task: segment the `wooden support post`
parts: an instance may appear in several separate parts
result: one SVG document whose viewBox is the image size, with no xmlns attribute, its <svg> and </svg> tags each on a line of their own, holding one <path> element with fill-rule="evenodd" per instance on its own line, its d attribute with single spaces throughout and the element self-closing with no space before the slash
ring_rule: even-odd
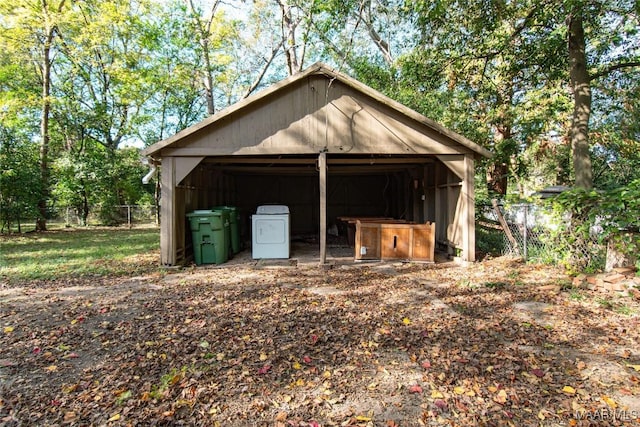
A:
<svg viewBox="0 0 640 427">
<path fill-rule="evenodd" d="M 161 221 L 161 233 L 160 237 L 161 259 L 160 261 L 162 265 L 175 265 L 176 261 L 176 228 L 175 207 L 176 203 L 175 194 L 175 163 L 173 157 L 166 157 L 162 159 L 161 172 L 161 188 L 162 194 L 160 199 Z"/>
<path fill-rule="evenodd" d="M 326 152 L 321 152 L 318 159 L 319 177 L 320 215 L 320 264 L 326 264 L 326 246 L 327 224 L 327 167 Z"/>
<path fill-rule="evenodd" d="M 474 160 L 472 155 L 466 154 L 464 160 L 464 174 L 462 182 L 461 194 L 460 196 L 463 203 L 463 219 L 462 217 L 463 237 L 463 256 L 465 260 L 471 262 L 475 261 L 475 196 L 474 192 L 475 180 Z"/>
</svg>

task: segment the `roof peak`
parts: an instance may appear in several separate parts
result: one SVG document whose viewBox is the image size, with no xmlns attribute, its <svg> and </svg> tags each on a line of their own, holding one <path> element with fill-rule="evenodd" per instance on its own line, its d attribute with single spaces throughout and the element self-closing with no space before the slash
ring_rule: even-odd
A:
<svg viewBox="0 0 640 427">
<path fill-rule="evenodd" d="M 245 108 L 253 103 L 266 98 L 307 77 L 321 74 L 338 81 L 390 108 L 428 127 L 473 151 L 479 156 L 488 157 L 493 156 L 488 150 L 463 136 L 447 128 L 433 120 L 417 112 L 342 72 L 337 70 L 323 62 L 318 61 L 303 70 L 253 94 L 219 111 L 215 114 L 206 118 L 200 122 L 184 129 L 172 136 L 156 143 L 142 150 L 142 155 L 152 157 L 161 150 L 190 135 L 201 130 L 206 127 Z"/>
</svg>

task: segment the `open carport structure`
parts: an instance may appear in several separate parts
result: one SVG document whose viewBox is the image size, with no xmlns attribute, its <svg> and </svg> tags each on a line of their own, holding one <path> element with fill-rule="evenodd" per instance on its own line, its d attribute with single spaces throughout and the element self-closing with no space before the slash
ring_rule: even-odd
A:
<svg viewBox="0 0 640 427">
<path fill-rule="evenodd" d="M 185 213 L 218 205 L 232 205 L 238 207 L 241 217 L 240 230 L 244 240 L 250 241 L 250 216 L 258 205 L 272 203 L 289 205 L 291 213 L 291 235 L 315 235 L 319 244 L 319 263 L 326 263 L 327 233 L 341 216 L 384 216 L 418 222 L 435 221 L 436 243 L 450 253 L 457 252 L 464 260 L 473 261 L 475 257 L 474 192 L 474 161 L 491 155 L 486 149 L 353 79 L 318 62 L 307 69 L 239 102 L 188 128 L 143 150 L 143 155 L 160 167 L 161 193 L 161 264 L 166 265 L 181 264 L 191 256 L 191 243 Z"/>
</svg>

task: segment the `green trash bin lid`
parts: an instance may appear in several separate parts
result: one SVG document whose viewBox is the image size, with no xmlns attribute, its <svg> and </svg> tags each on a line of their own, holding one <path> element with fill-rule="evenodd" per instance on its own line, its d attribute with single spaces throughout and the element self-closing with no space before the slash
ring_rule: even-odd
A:
<svg viewBox="0 0 640 427">
<path fill-rule="evenodd" d="M 191 212 L 186 214 L 188 216 L 186 217 L 197 216 L 207 216 L 214 212 L 212 211 L 214 210 L 195 210 Z"/>
<path fill-rule="evenodd" d="M 192 231 L 198 231 L 202 224 L 209 224 L 211 228 L 216 229 L 223 226 L 223 217 L 222 213 L 218 211 L 206 210 L 197 210 L 186 214 L 187 219 L 189 220 L 190 226 Z"/>
</svg>

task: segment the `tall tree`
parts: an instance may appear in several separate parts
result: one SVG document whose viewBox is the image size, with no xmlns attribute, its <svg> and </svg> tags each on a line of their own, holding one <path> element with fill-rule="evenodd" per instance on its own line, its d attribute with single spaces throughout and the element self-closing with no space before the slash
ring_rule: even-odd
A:
<svg viewBox="0 0 640 427">
<path fill-rule="evenodd" d="M 47 230 L 47 208 L 49 195 L 50 161 L 50 119 L 52 104 L 51 92 L 52 82 L 51 74 L 56 48 L 56 40 L 59 35 L 59 28 L 66 6 L 65 0 L 41 0 L 37 2 L 19 0 L 14 2 L 7 2 L 3 4 L 1 11 L 6 18 L 3 37 L 10 42 L 4 45 L 10 47 L 13 58 L 23 66 L 36 71 L 34 80 L 40 82 L 40 137 L 39 163 L 40 175 L 40 197 L 38 203 L 39 216 L 36 221 L 36 229 L 42 231 Z"/>
<path fill-rule="evenodd" d="M 303 65 L 304 53 L 301 53 L 301 58 L 298 57 L 298 48 L 296 40 L 296 29 L 299 24 L 299 19 L 295 17 L 292 11 L 293 6 L 285 0 L 276 0 L 281 10 L 282 16 L 282 37 L 286 58 L 287 68 L 290 76 L 300 71 Z"/>
<path fill-rule="evenodd" d="M 57 34 L 58 30 L 58 23 L 55 15 L 61 13 L 66 0 L 58 0 L 57 5 L 53 3 L 53 14 L 50 8 L 50 4 L 48 0 L 41 0 L 41 11 L 43 20 L 42 53 L 40 66 L 42 83 L 42 102 L 41 125 L 40 130 L 41 136 L 40 159 L 40 170 L 42 186 L 42 195 L 38 203 L 38 207 L 40 214 L 36 222 L 36 231 L 42 231 L 46 230 L 47 207 L 49 187 L 49 157 L 50 129 L 49 122 L 51 111 L 51 98 L 50 100 L 51 89 L 52 45 Z"/>
<path fill-rule="evenodd" d="M 558 86 L 554 82 L 563 76 L 562 64 L 553 60 L 562 51 L 563 41 L 546 22 L 550 7 L 548 3 L 533 1 L 509 2 L 495 0 L 479 3 L 470 3 L 458 1 L 428 2 L 418 0 L 413 3 L 408 16 L 413 19 L 419 31 L 418 43 L 412 53 L 400 58 L 402 83 L 404 87 L 416 85 L 422 90 L 414 95 L 408 88 L 403 91 L 410 93 L 409 102 L 417 103 L 420 110 L 433 116 L 429 111 L 440 112 L 440 116 L 434 118 L 487 146 L 496 154 L 486 165 L 488 190 L 504 197 L 507 193 L 507 185 L 527 173 L 521 155 L 524 149 L 548 129 L 540 124 L 557 114 L 559 104 L 547 102 Z M 436 106 L 414 98 L 421 93 L 444 105 Z"/>
<path fill-rule="evenodd" d="M 210 42 L 212 27 L 217 10 L 221 0 L 214 0 L 211 5 L 210 10 L 207 15 L 203 16 L 202 12 L 195 6 L 193 0 L 186 0 L 190 13 L 193 26 L 197 34 L 201 49 L 203 61 L 202 74 L 203 72 L 203 83 L 208 114 L 212 116 L 215 112 L 213 89 L 214 82 L 212 57 L 212 48 Z"/>
<path fill-rule="evenodd" d="M 589 123 L 593 113 L 592 94 L 603 77 L 638 67 L 638 21 L 637 2 L 625 0 L 612 1 L 591 1 L 569 0 L 562 2 L 507 2 L 503 0 L 492 0 L 480 3 L 466 3 L 455 0 L 438 2 L 412 1 L 412 10 L 423 36 L 421 40 L 424 51 L 435 51 L 436 61 L 423 62 L 428 73 L 439 73 L 447 76 L 449 88 L 469 86 L 465 91 L 476 101 L 481 101 L 483 91 L 495 92 L 496 103 L 476 102 L 468 114 L 482 110 L 483 105 L 495 105 L 494 112 L 489 115 L 494 131 L 487 135 L 498 161 L 489 166 L 489 184 L 500 193 L 504 193 L 504 181 L 496 186 L 509 163 L 503 155 L 503 147 L 512 147 L 507 153 L 512 160 L 519 158 L 519 150 L 535 135 L 529 134 L 524 138 L 522 118 L 527 116 L 533 100 L 540 106 L 550 105 L 545 98 L 557 97 L 559 80 L 565 81 L 573 99 L 572 114 L 569 125 L 565 126 L 572 151 L 572 162 L 575 184 L 580 187 L 589 188 L 593 187 L 592 168 L 590 156 Z M 551 105 L 550 115 L 544 114 L 540 119 L 557 120 L 563 116 L 553 114 L 559 105 Z M 540 91 L 543 87 L 549 88 L 544 97 L 534 100 L 528 95 Z M 500 105 L 507 107 L 510 103 L 512 112 L 508 114 L 500 113 Z M 511 96 L 508 87 L 515 84 Z M 480 81 L 472 76 L 481 76 Z"/>
<path fill-rule="evenodd" d="M 146 146 L 170 136 L 204 118 L 209 112 L 207 97 L 202 97 L 201 60 L 200 43 L 194 43 L 191 27 L 183 23 L 192 19 L 192 15 L 182 0 L 176 0 L 162 5 L 154 10 L 155 19 L 147 24 L 147 40 L 153 44 L 147 60 L 153 65 L 147 68 L 149 73 L 150 97 L 145 106 L 145 113 L 149 119 L 136 129 L 139 137 Z"/>
<path fill-rule="evenodd" d="M 636 37 L 640 28 L 638 2 L 621 0 L 617 1 L 569 1 L 566 5 L 566 20 L 568 39 L 568 52 L 571 87 L 574 99 L 573 115 L 570 136 L 576 187 L 590 189 L 593 185 L 593 171 L 590 152 L 589 124 L 592 113 L 592 90 L 599 80 L 613 73 L 621 73 L 640 66 L 640 46 Z"/>
<path fill-rule="evenodd" d="M 577 5 L 569 14 L 567 18 L 568 34 L 568 51 L 571 87 L 574 99 L 574 104 L 570 136 L 575 177 L 575 185 L 580 188 L 591 189 L 593 185 L 593 173 L 590 155 L 589 132 L 589 122 L 591 114 L 592 97 L 590 79 L 587 62 L 586 45 L 582 9 Z"/>
<path fill-rule="evenodd" d="M 63 175 L 66 188 L 77 188 L 80 193 L 94 193 L 82 195 L 83 217 L 87 215 L 87 201 L 99 202 L 101 218 L 107 223 L 116 221 L 118 217 L 112 216 L 114 207 L 126 203 L 120 189 L 123 176 L 118 166 L 118 151 L 125 143 L 135 140 L 139 129 L 152 119 L 145 111 L 146 106 L 155 93 L 156 87 L 153 83 L 156 66 L 152 61 L 154 50 L 158 48 L 157 32 L 153 22 L 148 21 L 152 4 L 144 1 L 131 2 L 124 0 L 113 0 L 109 2 L 87 1 L 78 4 L 73 8 L 74 19 L 65 27 L 60 48 L 62 55 L 54 74 L 57 80 L 56 93 L 60 101 L 55 116 L 57 128 L 64 143 L 65 153 L 57 170 Z M 88 177 L 98 177 L 102 185 L 98 185 Z"/>
</svg>

